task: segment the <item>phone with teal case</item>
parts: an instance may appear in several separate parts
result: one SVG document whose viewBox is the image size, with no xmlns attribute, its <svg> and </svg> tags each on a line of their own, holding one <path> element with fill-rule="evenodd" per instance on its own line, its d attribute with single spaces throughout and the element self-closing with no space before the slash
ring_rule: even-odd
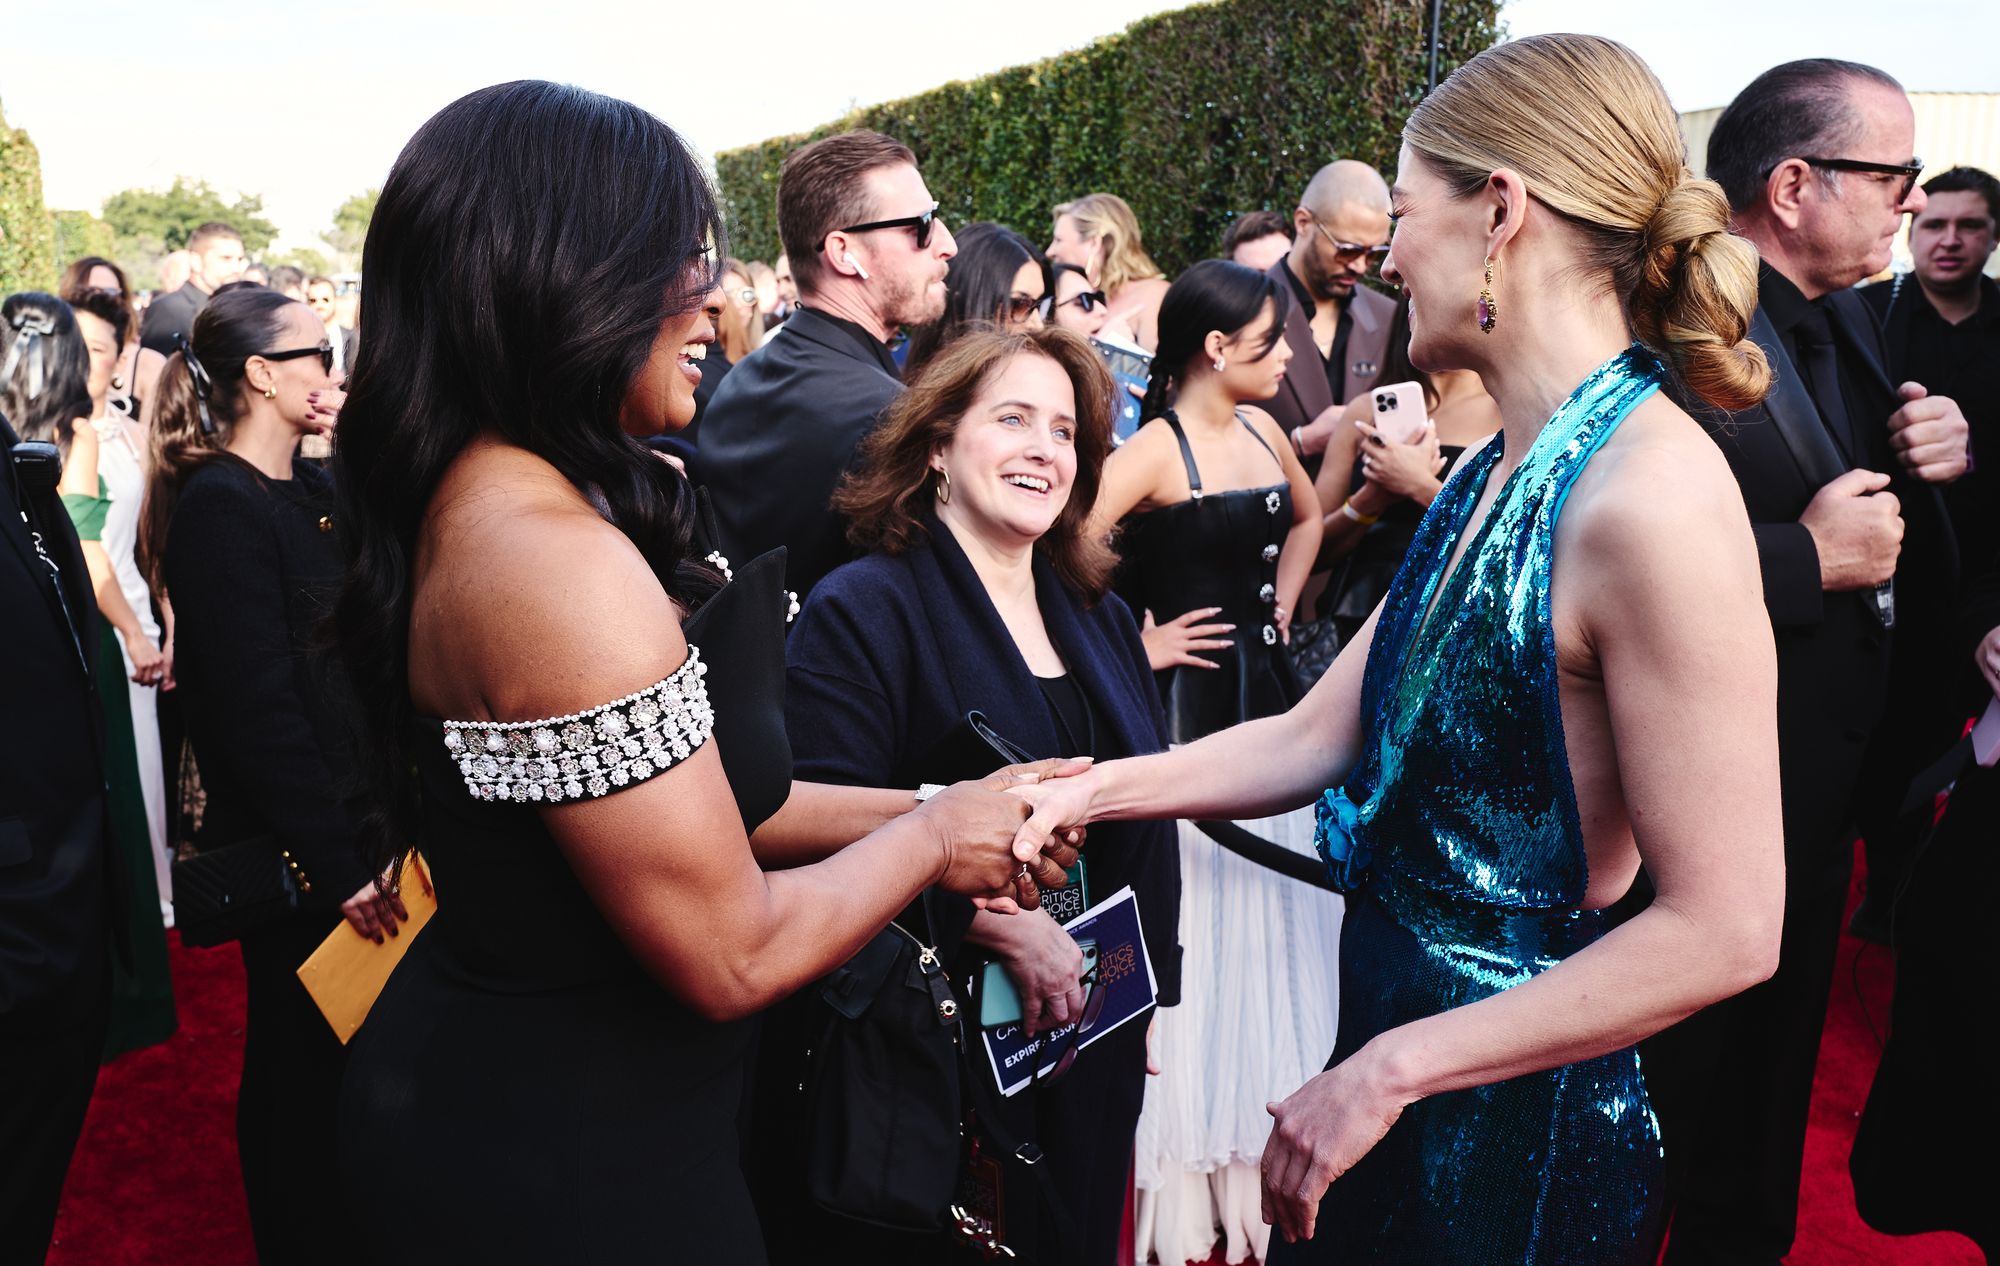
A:
<svg viewBox="0 0 2000 1266">
<path fill-rule="evenodd" d="M 1001 962 L 990 961 L 983 965 L 980 986 L 980 1026 L 984 1029 L 1023 1022 L 1022 1004 L 1013 982 Z M 1098 946 L 1094 940 L 1086 939 L 1077 942 L 1084 956 L 1082 979 L 1087 981 L 1093 978 L 1098 963 Z M 1086 997 L 1091 986 L 1085 984 Z"/>
</svg>

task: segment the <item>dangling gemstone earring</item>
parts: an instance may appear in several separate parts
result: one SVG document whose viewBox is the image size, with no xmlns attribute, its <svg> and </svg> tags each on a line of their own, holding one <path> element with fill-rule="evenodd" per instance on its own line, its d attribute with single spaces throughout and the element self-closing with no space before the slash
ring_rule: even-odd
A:
<svg viewBox="0 0 2000 1266">
<path fill-rule="evenodd" d="M 1223 372 L 1227 366 L 1224 357 L 1218 356 L 1213 363 L 1213 367 L 1216 372 Z"/>
<path fill-rule="evenodd" d="M 948 504 L 951 496 L 951 482 L 947 471 L 938 467 L 937 472 L 939 482 L 936 493 L 939 504 Z"/>
<path fill-rule="evenodd" d="M 1485 259 L 1484 281 L 1485 285 L 1480 294 L 1477 305 L 1477 314 L 1478 324 L 1483 333 L 1492 333 L 1497 321 L 1497 305 L 1492 292 L 1493 264 L 1490 256 Z"/>
</svg>

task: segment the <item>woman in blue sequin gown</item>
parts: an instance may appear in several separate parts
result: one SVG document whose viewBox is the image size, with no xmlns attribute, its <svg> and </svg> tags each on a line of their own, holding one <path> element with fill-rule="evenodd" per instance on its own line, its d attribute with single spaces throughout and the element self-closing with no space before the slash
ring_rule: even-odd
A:
<svg viewBox="0 0 2000 1266">
<path fill-rule="evenodd" d="M 1042 789 L 1029 830 L 1145 815 L 1240 817 L 1318 800 L 1321 854 L 1350 897 L 1342 940 L 1340 1032 L 1328 1068 L 1280 1104 L 1262 1165 L 1264 1214 L 1282 1233 L 1271 1262 L 1627 1264 L 1646 1260 L 1663 1152 L 1633 1043 L 1765 977 L 1775 963 L 1782 903 L 1773 649 L 1747 515 L 1717 448 L 1661 387 L 1730 409 L 1767 391 L 1770 372 L 1745 334 L 1755 301 L 1755 252 L 1729 235 L 1720 189 L 1685 172 L 1676 118 L 1650 71 L 1624 47 L 1593 37 L 1548 35 L 1483 52 L 1426 100 L 1409 120 L 1393 200 L 1400 222 L 1383 277 L 1409 291 L 1415 364 L 1478 371 L 1505 419 L 1502 433 L 1462 461 L 1428 513 L 1383 605 L 1299 706 L 1164 755 L 1102 765 L 1067 787 Z M 1602 911 L 1626 891 L 1643 861 L 1661 899 L 1615 929 Z"/>
</svg>

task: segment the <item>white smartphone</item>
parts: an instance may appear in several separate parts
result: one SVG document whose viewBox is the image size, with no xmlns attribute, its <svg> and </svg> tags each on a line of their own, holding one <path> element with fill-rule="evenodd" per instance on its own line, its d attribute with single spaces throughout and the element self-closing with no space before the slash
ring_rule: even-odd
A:
<svg viewBox="0 0 2000 1266">
<path fill-rule="evenodd" d="M 1377 431 L 1387 443 L 1407 443 L 1414 439 L 1427 420 L 1426 402 L 1422 386 L 1414 381 L 1375 387 L 1372 392 L 1372 420 Z"/>
</svg>

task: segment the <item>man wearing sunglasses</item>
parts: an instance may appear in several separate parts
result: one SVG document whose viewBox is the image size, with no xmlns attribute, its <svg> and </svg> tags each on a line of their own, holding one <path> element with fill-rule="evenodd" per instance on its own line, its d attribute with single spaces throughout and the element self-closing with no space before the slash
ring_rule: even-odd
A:
<svg viewBox="0 0 2000 1266">
<path fill-rule="evenodd" d="M 1707 149 L 1707 170 L 1730 201 L 1735 229 L 1759 248 L 1758 305 L 1747 332 L 1773 367 L 1775 384 L 1765 402 L 1728 416 L 1691 411 L 1706 424 L 1737 478 L 1753 527 L 1779 660 L 1778 718 L 1786 861 L 1785 913 L 1780 963 L 1772 978 L 1641 1043 L 1642 1060 L 1663 1133 L 1672 1224 L 1670 1263 L 1778 1263 L 1794 1242 L 1807 1111 L 1853 859 L 1854 825 L 1867 780 L 1895 781 L 1880 751 L 1871 752 L 1900 659 L 1926 648 L 1948 624 L 1957 567 L 1955 543 L 1937 489 L 1966 470 L 1966 423 L 1955 403 L 1891 378 L 1879 328 L 1853 285 L 1886 267 L 1903 215 L 1923 211 L 1912 108 L 1900 84 L 1879 69 L 1817 58 L 1779 66 L 1754 79 L 1718 119 Z"/>
<path fill-rule="evenodd" d="M 1346 159 L 1323 166 L 1312 176 L 1293 213 L 1294 237 L 1289 252 L 1267 271 L 1290 288 L 1295 300 L 1284 333 L 1294 355 L 1278 395 L 1264 406 L 1294 442 L 1314 473 L 1343 405 L 1374 387 L 1385 358 L 1395 303 L 1362 283 L 1385 257 L 1390 234 L 1389 193 L 1383 178 L 1366 164 Z"/>
<path fill-rule="evenodd" d="M 735 366 L 717 389 L 704 414 L 695 469 L 710 489 L 727 556 L 745 561 L 779 545 L 788 549 L 787 585 L 802 597 L 828 572 L 852 556 L 841 520 L 827 505 L 832 491 L 884 407 L 902 388 L 888 345 L 901 329 L 934 320 L 945 311 L 947 265 L 957 247 L 907 147 L 880 133 L 852 130 L 794 151 L 783 166 L 777 194 L 780 233 L 798 294 L 796 311 L 762 347 Z"/>
<path fill-rule="evenodd" d="M 353 365 L 358 341 L 356 331 L 339 323 L 337 316 L 337 288 L 329 278 L 316 276 L 308 280 L 306 288 L 306 302 L 323 324 L 334 355 L 333 366 L 329 372 L 338 371 L 344 374 L 350 372 Z"/>
</svg>

